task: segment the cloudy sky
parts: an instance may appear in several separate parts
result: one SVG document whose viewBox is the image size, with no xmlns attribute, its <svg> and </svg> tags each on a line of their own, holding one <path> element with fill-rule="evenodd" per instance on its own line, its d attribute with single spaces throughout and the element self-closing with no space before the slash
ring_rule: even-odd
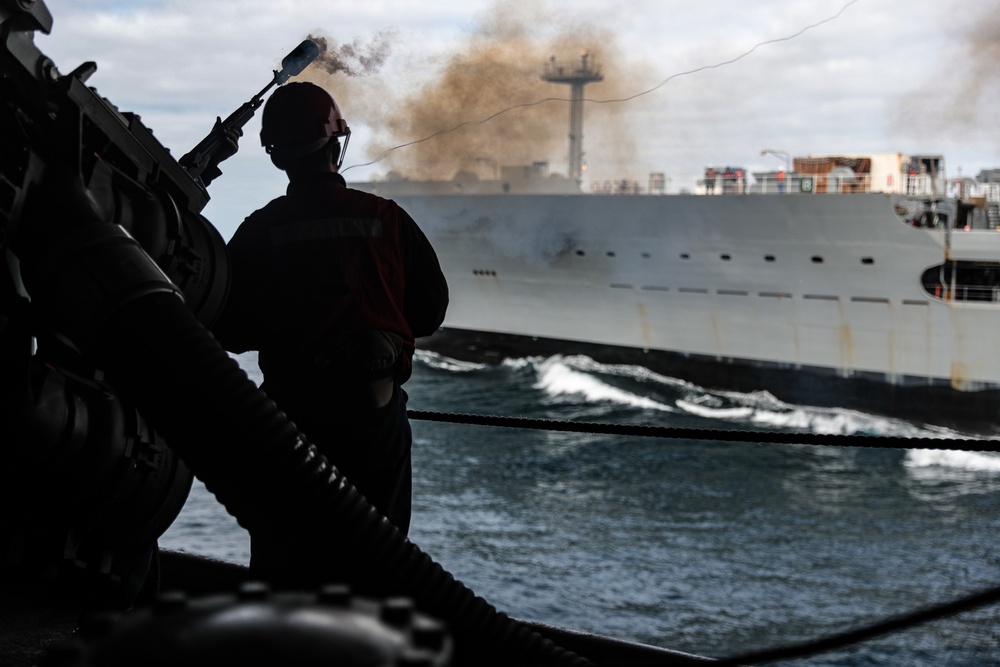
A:
<svg viewBox="0 0 1000 667">
<path fill-rule="evenodd" d="M 303 75 L 327 87 L 340 103 L 353 132 L 345 163 L 347 180 L 377 179 L 393 169 L 412 177 L 450 177 L 458 168 L 487 175 L 498 165 L 548 161 L 552 172 L 567 172 L 569 88 L 540 80 L 545 61 L 573 62 L 585 50 L 605 79 L 586 88 L 584 143 L 588 185 L 602 180 L 628 178 L 645 183 L 651 171 L 666 173 L 671 191 L 690 188 L 706 164 L 742 166 L 750 171 L 776 169 L 788 156 L 883 153 L 944 154 L 949 175 L 975 176 L 981 169 L 1000 167 L 1000 143 L 995 110 L 1000 104 L 1000 15 L 995 2 L 960 3 L 947 0 L 719 0 L 710 3 L 681 0 L 370 0 L 350 3 L 339 0 L 45 0 L 56 21 L 51 35 L 37 37 L 39 46 L 65 72 L 90 59 L 100 68 L 88 83 L 123 110 L 138 112 L 160 141 L 179 157 L 207 133 L 217 115 L 224 117 L 268 84 L 282 57 L 308 36 L 322 37 L 347 71 L 311 67 Z M 284 190 L 286 177 L 271 166 L 258 143 L 259 113 L 246 127 L 240 153 L 225 164 L 205 213 L 228 239 L 244 216 Z"/>
</svg>

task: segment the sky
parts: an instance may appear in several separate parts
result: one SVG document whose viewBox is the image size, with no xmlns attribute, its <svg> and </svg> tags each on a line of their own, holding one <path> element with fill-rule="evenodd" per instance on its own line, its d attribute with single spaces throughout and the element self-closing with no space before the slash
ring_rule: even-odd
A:
<svg viewBox="0 0 1000 667">
<path fill-rule="evenodd" d="M 1000 140 L 994 110 L 1000 107 L 1000 3 L 939 0 L 719 0 L 710 3 L 679 0 L 369 0 L 349 3 L 341 0 L 46 0 L 55 22 L 51 34 L 37 36 L 36 44 L 64 73 L 89 60 L 99 67 L 88 83 L 123 111 L 135 112 L 177 158 L 208 133 L 217 117 L 225 117 L 269 84 L 282 58 L 304 39 L 320 37 L 329 46 L 323 60 L 339 67 L 310 66 L 299 78 L 323 85 L 337 100 L 353 132 L 344 164 L 348 181 L 379 179 L 394 171 L 410 178 L 451 178 L 459 169 L 488 177 L 500 166 L 548 162 L 550 172 L 567 174 L 570 88 L 540 78 L 546 62 L 575 63 L 583 52 L 604 78 L 585 87 L 583 144 L 586 166 L 584 190 L 608 180 L 634 180 L 645 186 L 651 172 L 666 174 L 668 192 L 691 190 L 706 166 L 739 166 L 750 172 L 776 170 L 793 157 L 887 153 L 944 155 L 950 178 L 1000 166 Z M 239 153 L 224 164 L 204 213 L 228 240 L 244 217 L 284 191 L 288 179 L 273 167 L 259 145 L 259 113 L 246 125 Z"/>
</svg>

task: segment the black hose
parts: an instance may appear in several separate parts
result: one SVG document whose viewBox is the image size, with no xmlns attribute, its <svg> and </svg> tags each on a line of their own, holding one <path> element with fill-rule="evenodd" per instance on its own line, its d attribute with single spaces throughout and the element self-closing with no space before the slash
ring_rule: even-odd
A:
<svg viewBox="0 0 1000 667">
<path fill-rule="evenodd" d="M 346 583 L 367 586 L 383 582 L 392 594 L 410 596 L 421 610 L 448 623 L 457 643 L 456 664 L 584 665 L 589 663 L 492 607 L 406 539 L 330 464 L 251 380 L 175 294 L 153 293 L 131 301 L 117 311 L 94 340 L 93 356 L 117 390 L 127 395 L 241 525 L 251 532 L 270 529 L 275 521 L 302 528 L 317 536 L 316 545 L 334 561 L 347 551 L 355 568 Z M 341 578 L 342 571 L 327 576 Z"/>
</svg>

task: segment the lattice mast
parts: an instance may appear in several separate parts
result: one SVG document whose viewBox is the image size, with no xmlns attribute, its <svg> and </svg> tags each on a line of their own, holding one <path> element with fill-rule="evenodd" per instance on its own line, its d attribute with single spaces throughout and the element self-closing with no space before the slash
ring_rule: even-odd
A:
<svg viewBox="0 0 1000 667">
<path fill-rule="evenodd" d="M 549 82 L 567 84 L 571 87 L 569 150 L 569 162 L 568 166 L 570 175 L 578 184 L 582 182 L 583 164 L 583 102 L 584 88 L 586 84 L 603 80 L 600 68 L 592 62 L 587 51 L 582 51 L 578 62 L 569 66 L 558 63 L 553 55 L 545 66 L 542 79 Z"/>
</svg>

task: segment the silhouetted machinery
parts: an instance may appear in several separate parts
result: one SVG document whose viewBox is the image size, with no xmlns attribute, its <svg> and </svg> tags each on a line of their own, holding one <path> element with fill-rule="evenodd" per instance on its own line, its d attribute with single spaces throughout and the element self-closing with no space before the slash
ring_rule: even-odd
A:
<svg viewBox="0 0 1000 667">
<path fill-rule="evenodd" d="M 133 113 L 122 112 L 85 83 L 97 66 L 88 62 L 65 75 L 35 46 L 34 33 L 51 31 L 53 20 L 43 0 L 0 0 L 0 371 L 0 662 L 34 664 L 31 651 L 48 639 L 43 628 L 84 619 L 74 642 L 49 655 L 53 665 L 220 664 L 217 653 L 245 643 L 259 657 L 305 651 L 317 665 L 324 654 L 350 656 L 352 647 L 381 645 L 394 660 L 361 664 L 461 664 L 584 663 L 581 659 L 488 605 L 403 537 L 297 430 L 216 342 L 209 329 L 225 302 L 230 277 L 225 243 L 201 212 L 208 200 L 203 177 L 224 155 L 227 133 L 250 118 L 267 90 L 301 71 L 318 53 L 309 39 L 285 58 L 273 81 L 178 162 Z M 195 474 L 251 534 L 277 527 L 304 536 L 299 558 L 267 576 L 268 585 L 247 583 L 231 597 L 198 602 L 169 596 L 156 599 L 160 560 L 156 542 L 183 506 Z M 327 586 L 346 583 L 353 599 L 374 601 L 353 607 Z M 296 597 L 279 591 L 319 591 Z M 444 628 L 456 639 L 453 655 Z M 330 643 L 343 638 L 343 655 Z"/>
</svg>

